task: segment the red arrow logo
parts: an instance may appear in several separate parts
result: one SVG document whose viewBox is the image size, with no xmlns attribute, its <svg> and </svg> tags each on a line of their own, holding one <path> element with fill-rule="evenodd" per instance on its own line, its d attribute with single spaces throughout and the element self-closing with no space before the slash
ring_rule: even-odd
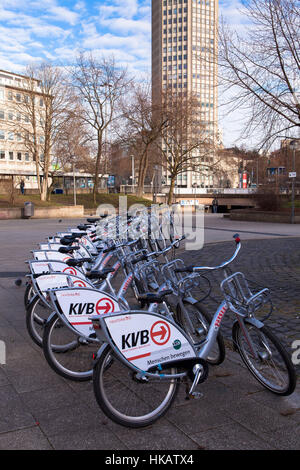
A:
<svg viewBox="0 0 300 470">
<path fill-rule="evenodd" d="M 99 310 L 106 314 L 107 313 L 110 311 L 110 307 L 111 307 L 109 303 L 107 302 L 106 304 L 102 306 L 98 306 L 97 309 L 98 312 Z"/>
<path fill-rule="evenodd" d="M 114 312 L 115 310 L 115 306 L 113 302 L 109 299 L 108 298 L 104 298 L 100 300 L 99 300 L 96 305 L 96 312 L 99 314 L 106 314 L 110 312 Z"/>
<path fill-rule="evenodd" d="M 165 337 L 167 333 L 167 332 L 166 328 L 162 325 L 159 331 L 151 333 L 153 337 L 160 336 L 160 341 L 162 341 Z"/>
<path fill-rule="evenodd" d="M 166 322 L 162 321 L 158 321 L 152 325 L 150 332 L 150 335 L 152 340 L 156 345 L 161 346 L 167 343 L 170 337 L 171 333 L 170 327 L 169 326 Z"/>
</svg>

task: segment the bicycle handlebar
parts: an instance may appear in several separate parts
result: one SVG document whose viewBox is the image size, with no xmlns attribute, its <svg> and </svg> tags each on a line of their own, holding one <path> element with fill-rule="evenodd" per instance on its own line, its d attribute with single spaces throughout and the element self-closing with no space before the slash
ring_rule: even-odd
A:
<svg viewBox="0 0 300 470">
<path fill-rule="evenodd" d="M 235 251 L 232 257 L 228 260 L 217 266 L 201 266 L 197 267 L 193 266 L 188 266 L 184 268 L 178 268 L 174 270 L 177 273 L 181 273 L 186 272 L 195 273 L 204 270 L 209 270 L 211 271 L 221 269 L 225 267 L 235 260 L 241 248 L 241 241 L 239 235 L 240 234 L 235 234 L 233 237 L 235 240 L 237 246 Z"/>
<path fill-rule="evenodd" d="M 147 257 L 154 256 L 159 256 L 159 255 L 167 253 L 172 247 L 178 243 L 179 243 L 183 240 L 187 238 L 186 237 L 184 234 L 182 237 L 178 239 L 173 241 L 168 247 L 160 251 L 153 252 L 149 253 L 146 255 Z"/>
</svg>

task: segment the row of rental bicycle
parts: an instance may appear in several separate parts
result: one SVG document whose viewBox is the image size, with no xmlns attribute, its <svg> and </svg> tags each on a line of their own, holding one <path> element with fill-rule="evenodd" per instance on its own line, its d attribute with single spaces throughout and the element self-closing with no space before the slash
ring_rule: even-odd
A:
<svg viewBox="0 0 300 470">
<path fill-rule="evenodd" d="M 181 383 L 185 386 L 185 399 L 196 399 L 202 396 L 201 385 L 209 375 L 210 368 L 221 364 L 225 357 L 225 344 L 221 331 L 222 320 L 229 314 L 233 317 L 232 344 L 253 376 L 268 390 L 278 395 L 290 395 L 296 387 L 296 374 L 289 354 L 274 334 L 264 323 L 262 312 L 271 305 L 270 291 L 266 288 L 253 292 L 242 272 L 232 271 L 231 264 L 238 256 L 242 244 L 237 233 L 233 238 L 233 253 L 229 259 L 216 266 L 187 266 L 182 259 L 185 236 L 178 233 L 172 208 L 167 208 L 163 214 L 144 209 L 132 215 L 114 216 L 108 215 L 87 220 L 82 224 L 51 235 L 32 250 L 24 299 L 27 330 L 32 339 L 41 349 L 49 366 L 58 374 L 68 380 L 92 382 L 96 401 L 103 411 L 111 420 L 128 427 L 140 427 L 149 425 L 165 414 L 174 401 Z M 209 272 L 221 272 L 220 292 L 223 298 L 215 311 L 209 312 L 203 304 L 211 289 Z M 168 222 L 168 236 L 163 232 Z"/>
</svg>

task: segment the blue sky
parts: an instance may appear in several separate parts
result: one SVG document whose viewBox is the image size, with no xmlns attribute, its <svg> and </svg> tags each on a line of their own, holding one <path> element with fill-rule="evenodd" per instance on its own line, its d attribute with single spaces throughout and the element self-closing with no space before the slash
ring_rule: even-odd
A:
<svg viewBox="0 0 300 470">
<path fill-rule="evenodd" d="M 0 68 L 21 73 L 28 63 L 50 60 L 65 65 L 70 63 L 79 50 L 89 50 L 100 57 L 106 54 L 113 54 L 120 65 L 126 65 L 129 71 L 136 75 L 144 74 L 150 77 L 151 67 L 151 0 L 14 0 L 0 0 Z M 220 0 L 220 13 L 232 24 L 238 29 L 243 27 L 241 16 L 238 10 L 241 0 Z"/>
</svg>

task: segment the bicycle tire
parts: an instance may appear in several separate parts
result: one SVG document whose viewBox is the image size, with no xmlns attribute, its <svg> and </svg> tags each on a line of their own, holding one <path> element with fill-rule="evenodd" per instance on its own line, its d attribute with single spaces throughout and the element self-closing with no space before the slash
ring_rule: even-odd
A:
<svg viewBox="0 0 300 470">
<path fill-rule="evenodd" d="M 270 391 L 278 395 L 285 396 L 290 395 L 295 389 L 297 380 L 295 370 L 290 358 L 285 348 L 277 337 L 268 327 L 264 326 L 260 329 L 249 323 L 243 322 L 254 344 L 258 344 L 260 350 L 258 352 L 258 358 L 251 357 L 251 352 L 249 346 L 247 351 L 247 341 L 242 341 L 245 337 L 240 325 L 237 321 L 233 327 L 232 335 L 234 343 L 244 363 L 255 378 L 266 388 Z M 281 385 L 272 384 L 270 375 L 274 375 L 274 380 L 277 371 L 277 381 L 282 381 L 285 374 L 285 383 Z"/>
<path fill-rule="evenodd" d="M 26 286 L 24 294 L 24 305 L 26 310 L 29 306 L 31 302 L 35 295 L 34 289 L 32 285 L 29 282 Z"/>
<path fill-rule="evenodd" d="M 177 394 L 179 386 L 179 381 L 174 379 L 167 382 L 156 379 L 156 381 L 150 379 L 146 382 L 137 379 L 136 374 L 118 359 L 114 355 L 111 348 L 108 344 L 95 365 L 93 377 L 93 385 L 95 397 L 99 406 L 106 415 L 113 421 L 123 426 L 133 428 L 138 428 L 147 426 L 153 423 L 165 414 L 173 402 Z M 137 412 L 137 407 L 141 407 L 141 412 Z M 176 373 L 174 367 L 171 372 Z"/>
<path fill-rule="evenodd" d="M 187 334 L 196 348 L 201 346 L 206 337 L 212 319 L 210 315 L 200 302 L 193 304 L 183 301 L 185 308 L 193 309 L 193 316 L 189 315 L 195 331 L 190 331 L 190 325 L 186 319 L 179 304 L 177 306 L 176 312 L 177 320 L 179 324 Z M 211 365 L 220 365 L 224 361 L 226 354 L 224 339 L 220 331 L 217 336 L 216 344 L 211 352 L 209 357 L 205 360 Z"/>
<path fill-rule="evenodd" d="M 93 373 L 93 364 L 99 348 L 99 344 L 88 340 L 88 338 L 78 335 L 69 328 L 60 320 L 59 316 L 55 313 L 50 317 L 45 326 L 43 338 L 43 352 L 46 360 L 50 367 L 59 375 L 65 378 L 73 381 L 80 382 L 91 380 Z"/>
<path fill-rule="evenodd" d="M 44 329 L 47 320 L 51 314 L 52 310 L 44 304 L 38 294 L 32 300 L 29 305 L 26 311 L 26 327 L 29 335 L 34 342 L 36 344 L 41 347 L 42 345 Z"/>
</svg>

